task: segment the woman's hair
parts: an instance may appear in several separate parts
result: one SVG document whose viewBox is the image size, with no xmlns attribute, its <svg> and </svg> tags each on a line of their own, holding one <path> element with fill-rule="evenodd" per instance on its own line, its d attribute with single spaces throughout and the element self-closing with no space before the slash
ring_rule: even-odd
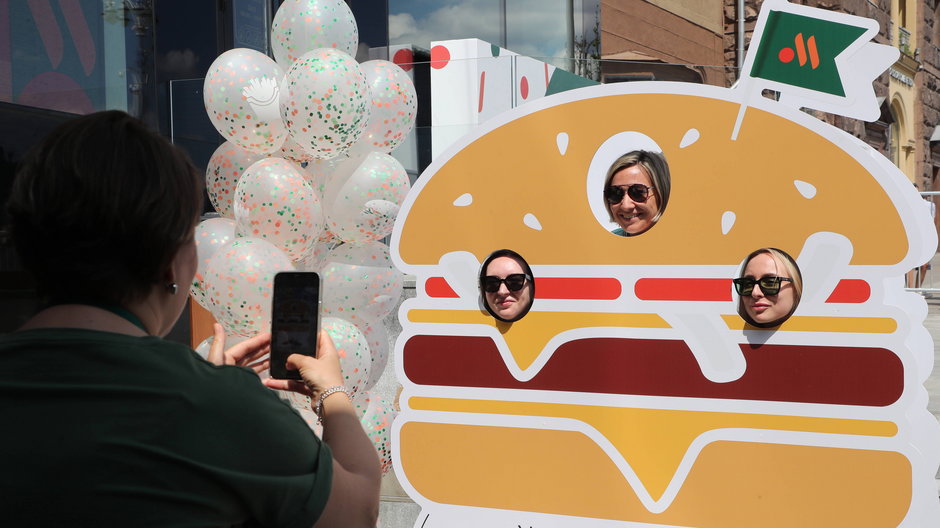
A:
<svg viewBox="0 0 940 528">
<path fill-rule="evenodd" d="M 35 276 L 40 294 L 53 302 L 100 302 L 124 304 L 143 298 L 168 268 L 180 247 L 191 239 L 203 207 L 202 179 L 186 154 L 136 119 L 121 111 L 106 111 L 82 116 L 61 125 L 30 151 L 17 174 L 8 204 L 13 241 L 24 266 Z"/>
<path fill-rule="evenodd" d="M 486 299 L 483 284 L 487 269 L 490 263 L 497 258 L 504 257 L 510 258 L 517 262 L 527 276 L 532 278 L 528 283 L 530 288 L 531 298 L 533 302 L 535 298 L 535 280 L 530 267 L 523 257 L 515 251 L 508 249 L 500 249 L 491 253 L 483 262 L 480 268 L 478 280 L 478 287 L 481 293 L 482 302 L 487 312 L 495 318 L 502 321 L 512 322 L 504 319 L 495 314 Z M 524 310 L 513 321 L 518 320 L 526 314 L 532 303 Z"/>
<path fill-rule="evenodd" d="M 793 279 L 791 283 L 794 290 L 794 298 L 793 307 L 783 319 L 786 319 L 794 313 L 800 301 L 802 292 L 802 277 L 798 266 L 793 258 L 787 253 L 780 249 L 769 247 L 765 247 L 756 250 L 750 253 L 745 259 L 737 276 L 742 277 L 747 266 L 752 259 L 758 255 L 763 254 L 767 254 L 771 256 L 777 264 L 782 264 L 789 278 Z M 749 316 L 744 308 L 741 296 L 738 296 L 738 314 L 750 325 L 760 327 L 765 327 L 776 326 L 781 323 L 777 321 L 768 324 L 764 324 L 756 322 Z"/>
<path fill-rule="evenodd" d="M 658 210 L 652 221 L 656 222 L 662 215 L 666 208 L 669 198 L 671 186 L 671 178 L 668 163 L 662 153 L 642 150 L 634 150 L 621 156 L 614 161 L 608 170 L 602 191 L 607 189 L 616 173 L 623 169 L 638 165 L 649 175 L 653 188 L 658 194 Z M 604 198 L 604 204 L 611 221 L 614 221 L 610 211 L 610 205 Z"/>
</svg>

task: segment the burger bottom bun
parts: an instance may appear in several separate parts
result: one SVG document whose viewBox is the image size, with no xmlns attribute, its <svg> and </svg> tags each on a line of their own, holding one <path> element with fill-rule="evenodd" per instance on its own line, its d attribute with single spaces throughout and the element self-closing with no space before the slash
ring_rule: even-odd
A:
<svg viewBox="0 0 940 528">
<path fill-rule="evenodd" d="M 905 517 L 911 502 L 912 466 L 906 457 L 896 452 L 734 441 L 715 441 L 703 447 L 673 500 L 658 514 L 646 508 L 611 458 L 589 438 L 580 432 L 507 427 L 409 422 L 402 425 L 399 433 L 401 473 L 419 494 L 436 505 L 452 505 L 637 522 L 661 525 L 736 528 L 768 527 L 898 526 Z"/>
</svg>

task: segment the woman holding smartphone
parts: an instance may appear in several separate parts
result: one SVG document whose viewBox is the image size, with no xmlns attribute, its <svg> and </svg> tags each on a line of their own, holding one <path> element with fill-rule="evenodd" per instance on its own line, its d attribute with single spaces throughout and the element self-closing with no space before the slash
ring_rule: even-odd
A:
<svg viewBox="0 0 940 528">
<path fill-rule="evenodd" d="M 254 337 L 223 352 L 220 344 L 210 354 L 215 364 L 202 360 L 188 347 L 163 340 L 182 312 L 196 268 L 194 230 L 202 210 L 202 179 L 183 152 L 123 112 L 109 111 L 79 117 L 59 127 L 30 153 L 16 177 L 8 206 L 14 243 L 26 268 L 31 271 L 47 304 L 19 330 L 0 338 L 0 416 L 13 427 L 0 438 L 4 459 L 0 471 L 0 510 L 6 524 L 18 526 L 374 526 L 377 514 L 380 473 L 378 458 L 341 387 L 342 379 L 337 354 L 328 336 L 320 334 L 318 358 L 291 355 L 287 362 L 302 373 L 303 382 L 267 381 L 269 387 L 303 392 L 319 402 L 325 437 L 322 443 L 296 413 L 260 382 L 256 373 L 269 367 L 262 358 L 270 349 L 270 334 Z"/>
</svg>

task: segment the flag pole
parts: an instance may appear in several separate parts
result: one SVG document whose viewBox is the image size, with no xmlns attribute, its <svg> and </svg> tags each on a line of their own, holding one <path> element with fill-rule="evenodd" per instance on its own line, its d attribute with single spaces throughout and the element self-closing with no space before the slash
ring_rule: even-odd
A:
<svg viewBox="0 0 940 528">
<path fill-rule="evenodd" d="M 740 77 L 735 90 L 740 92 L 742 96 L 740 106 L 731 135 L 731 140 L 736 141 L 747 109 L 749 105 L 752 96 L 751 92 L 753 83 L 751 82 L 751 78 L 747 76 Z"/>
</svg>

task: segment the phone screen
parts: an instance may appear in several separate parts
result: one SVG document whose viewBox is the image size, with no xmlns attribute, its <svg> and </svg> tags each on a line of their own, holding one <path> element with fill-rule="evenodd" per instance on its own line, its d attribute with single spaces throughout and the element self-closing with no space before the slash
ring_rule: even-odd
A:
<svg viewBox="0 0 940 528">
<path fill-rule="evenodd" d="M 299 371 L 286 369 L 286 358 L 294 353 L 316 356 L 317 335 L 319 328 L 320 284 L 319 275 L 314 272 L 282 272 L 275 275 L 272 314 L 271 377 L 278 379 L 300 379 Z"/>
</svg>

